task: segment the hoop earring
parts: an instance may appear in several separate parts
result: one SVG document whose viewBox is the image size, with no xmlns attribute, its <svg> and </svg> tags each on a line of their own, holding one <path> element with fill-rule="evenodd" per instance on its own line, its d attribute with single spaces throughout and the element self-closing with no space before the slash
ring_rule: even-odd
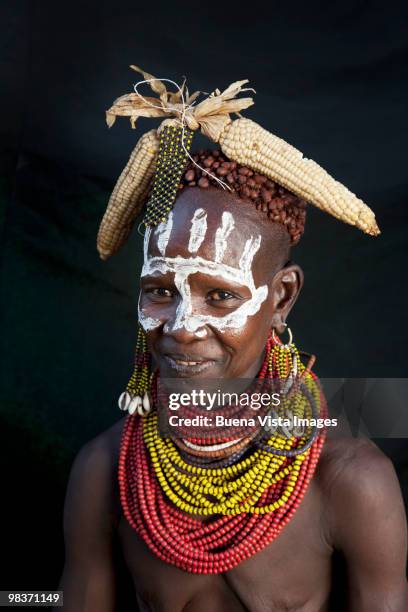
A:
<svg viewBox="0 0 408 612">
<path fill-rule="evenodd" d="M 287 344 L 282 343 L 281 347 L 287 349 L 293 346 L 293 335 L 291 330 L 287 325 L 285 322 L 284 324 L 289 336 L 289 340 Z M 272 338 L 275 344 L 278 344 L 278 340 L 280 341 L 280 337 L 279 340 L 276 335 L 275 330 L 275 328 L 272 328 Z"/>
<path fill-rule="evenodd" d="M 133 373 L 124 392 L 120 396 L 118 402 L 119 410 L 126 411 L 131 415 L 137 413 L 140 417 L 151 411 L 151 401 L 149 392 L 153 376 L 151 369 L 151 355 L 147 349 L 147 343 L 144 331 L 139 324 L 135 354 L 135 364 Z"/>
</svg>

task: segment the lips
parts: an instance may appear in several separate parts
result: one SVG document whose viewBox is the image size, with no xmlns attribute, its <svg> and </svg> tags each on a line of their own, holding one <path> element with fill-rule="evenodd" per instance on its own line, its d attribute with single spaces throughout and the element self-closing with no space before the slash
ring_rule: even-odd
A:
<svg viewBox="0 0 408 612">
<path fill-rule="evenodd" d="M 170 356 L 170 360 L 174 361 L 178 366 L 189 367 L 193 367 L 203 363 L 205 363 L 206 362 L 200 361 L 187 361 L 178 359 L 174 359 L 171 357 Z"/>
<path fill-rule="evenodd" d="M 209 361 L 214 361 L 214 358 L 210 357 L 196 355 L 192 354 L 167 352 L 164 355 L 178 362 L 182 362 L 185 364 L 194 364 L 203 363 Z"/>
<path fill-rule="evenodd" d="M 208 369 L 215 364 L 215 360 L 195 355 L 189 355 L 172 353 L 170 354 L 164 354 L 163 358 L 170 369 L 176 372 L 180 375 L 189 376 L 193 376 L 201 373 Z"/>
</svg>

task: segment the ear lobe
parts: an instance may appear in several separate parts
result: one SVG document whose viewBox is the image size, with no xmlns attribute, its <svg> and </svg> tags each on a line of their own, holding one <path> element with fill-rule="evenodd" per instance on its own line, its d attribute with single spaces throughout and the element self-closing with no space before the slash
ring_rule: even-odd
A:
<svg viewBox="0 0 408 612">
<path fill-rule="evenodd" d="M 303 285 L 304 276 L 303 272 L 299 266 L 295 264 L 291 264 L 283 268 L 276 274 L 272 282 L 273 307 L 272 326 L 276 329 L 278 333 L 282 333 L 285 328 L 285 321 L 297 298 Z"/>
</svg>

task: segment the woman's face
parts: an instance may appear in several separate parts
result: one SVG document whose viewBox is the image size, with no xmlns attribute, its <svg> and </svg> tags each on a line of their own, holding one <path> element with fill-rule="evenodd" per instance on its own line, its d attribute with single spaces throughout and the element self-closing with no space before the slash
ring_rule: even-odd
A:
<svg viewBox="0 0 408 612">
<path fill-rule="evenodd" d="M 163 377 L 216 378 L 251 378 L 256 376 L 261 364 L 266 341 L 272 325 L 279 328 L 298 293 L 301 282 L 301 273 L 295 265 L 280 270 L 287 257 L 288 241 L 284 228 L 264 221 L 256 209 L 231 194 L 212 189 L 187 188 L 181 193 L 168 220 L 146 234 L 139 304 L 139 321 L 146 333 L 148 346 Z M 287 290 L 290 285 L 289 308 Z"/>
</svg>

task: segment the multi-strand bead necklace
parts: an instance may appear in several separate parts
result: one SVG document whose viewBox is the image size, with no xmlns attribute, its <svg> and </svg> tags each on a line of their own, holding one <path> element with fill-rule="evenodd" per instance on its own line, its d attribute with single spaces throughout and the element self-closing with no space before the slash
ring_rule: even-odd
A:
<svg viewBox="0 0 408 612">
<path fill-rule="evenodd" d="M 261 550 L 273 541 L 291 518 L 302 500 L 315 470 L 325 438 L 324 429 L 317 436 L 287 437 L 278 432 L 257 445 L 252 438 L 242 453 L 230 463 L 226 460 L 205 467 L 191 455 L 188 460 L 172 439 L 159 436 L 157 410 L 153 410 L 142 418 L 134 414 L 127 417 L 123 433 L 119 463 L 119 480 L 121 500 L 124 516 L 151 549 L 161 560 L 192 573 L 213 574 L 226 572 Z M 291 386 L 302 384 L 307 390 L 306 395 L 294 390 L 294 413 L 310 415 L 310 401 L 317 406 L 311 413 L 326 416 L 326 405 L 316 377 L 302 365 L 294 345 L 283 345 L 272 337 L 268 342 L 265 360 L 260 375 L 283 380 L 292 378 Z"/>
</svg>

